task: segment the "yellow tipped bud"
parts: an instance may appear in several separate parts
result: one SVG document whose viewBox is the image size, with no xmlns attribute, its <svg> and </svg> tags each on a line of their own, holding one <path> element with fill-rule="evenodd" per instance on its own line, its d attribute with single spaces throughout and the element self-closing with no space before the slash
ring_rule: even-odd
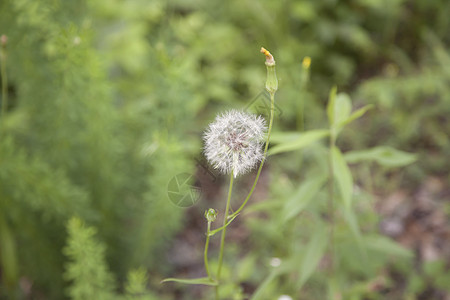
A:
<svg viewBox="0 0 450 300">
<path fill-rule="evenodd" d="M 305 56 L 302 62 L 302 65 L 304 69 L 309 69 L 309 68 L 311 64 L 311 58 L 309 56 Z"/>
<path fill-rule="evenodd" d="M 263 47 L 261 47 L 260 52 L 263 53 L 266 57 L 266 65 L 275 65 L 275 61 L 272 55 L 268 50 Z"/>
<path fill-rule="evenodd" d="M 265 84 L 266 89 L 270 94 L 274 94 L 277 91 L 278 87 L 278 83 L 275 68 L 275 62 L 274 58 L 271 53 L 267 50 L 264 48 L 262 46 L 260 52 L 264 54 L 266 58 L 266 62 L 265 62 L 267 70 L 267 74 L 266 85 Z"/>
<path fill-rule="evenodd" d="M 273 59 L 273 57 L 269 51 L 263 47 L 261 47 L 260 52 L 264 54 L 268 59 Z"/>
</svg>

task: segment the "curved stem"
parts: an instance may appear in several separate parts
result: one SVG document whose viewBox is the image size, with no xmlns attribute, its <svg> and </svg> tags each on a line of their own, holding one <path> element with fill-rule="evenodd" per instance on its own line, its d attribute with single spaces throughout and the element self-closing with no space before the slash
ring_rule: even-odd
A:
<svg viewBox="0 0 450 300">
<path fill-rule="evenodd" d="M 209 279 L 212 279 L 212 276 L 209 269 L 208 258 L 208 252 L 210 237 L 210 231 L 211 223 L 212 222 L 208 221 L 207 226 L 207 235 L 205 244 L 204 255 L 204 263 L 206 272 Z"/>
<path fill-rule="evenodd" d="M 249 193 L 244 201 L 240 207 L 232 214 L 227 218 L 232 218 L 239 214 L 242 210 L 252 195 L 259 179 L 260 174 L 264 165 L 267 154 L 270 138 L 273 121 L 274 115 L 274 93 L 270 93 L 271 101 L 270 119 L 269 124 L 265 147 L 264 151 L 263 158 L 258 169 L 256 177 L 251 189 Z"/>
<path fill-rule="evenodd" d="M 223 260 L 224 250 L 225 241 L 226 227 L 230 205 L 231 196 L 234 179 L 234 175 L 231 171 L 230 177 L 230 181 L 228 195 L 225 211 L 223 225 L 224 226 L 221 237 L 221 241 L 220 248 L 218 265 L 217 274 L 216 278 L 218 282 L 218 284 L 215 288 L 215 299 L 218 300 L 219 298 L 219 294 L 220 278 Z"/>
</svg>

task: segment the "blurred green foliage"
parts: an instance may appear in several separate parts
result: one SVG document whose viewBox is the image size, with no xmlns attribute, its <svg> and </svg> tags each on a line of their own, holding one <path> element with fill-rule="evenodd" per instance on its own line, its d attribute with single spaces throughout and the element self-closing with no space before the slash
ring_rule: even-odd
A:
<svg viewBox="0 0 450 300">
<path fill-rule="evenodd" d="M 0 34 L 8 36 L 6 63 L 9 99 L 6 113 L 0 119 L 0 298 L 23 298 L 27 292 L 19 287 L 19 280 L 32 283 L 31 297 L 60 299 L 64 296 L 76 298 L 74 290 L 88 288 L 89 280 L 84 283 L 70 269 L 84 254 L 100 257 L 92 269 L 94 273 L 103 268 L 105 278 L 115 278 L 102 291 L 118 298 L 117 290 L 140 294 L 146 288 L 144 271 L 128 272 L 142 266 L 152 274 L 166 273 L 170 269 L 163 256 L 172 237 L 182 226 L 183 211 L 167 201 L 166 185 L 175 174 L 194 171 L 193 157 L 201 152 L 200 132 L 216 113 L 226 107 L 244 107 L 263 90 L 265 73 L 258 50 L 262 44 L 275 55 L 279 79 L 278 106 L 282 113 L 274 123 L 279 132 L 304 129 L 326 129 L 325 101 L 331 86 L 335 84 L 351 98 L 356 108 L 373 103 L 375 107 L 365 117 L 344 131 L 337 143 L 348 163 L 356 163 L 372 145 L 383 146 L 369 156 L 382 166 L 372 167 L 373 185 L 370 178 L 355 177 L 355 183 L 382 189 L 382 194 L 405 184 L 413 185 L 431 174 L 445 176 L 450 166 L 447 158 L 450 151 L 448 114 L 450 109 L 449 1 L 365 0 L 276 1 L 136 0 L 120 1 L 2 0 L 0 4 Z M 309 257 L 320 252 L 322 226 L 320 200 L 302 204 L 304 218 L 287 217 L 286 212 L 298 196 L 322 184 L 321 173 L 326 167 L 323 160 L 326 150 L 321 143 L 313 143 L 301 155 L 284 154 L 270 160 L 272 200 L 259 207 L 273 222 L 250 217 L 245 223 L 252 231 L 249 255 L 237 260 L 237 275 L 225 270 L 230 279 L 229 294 L 244 295 L 239 283 L 246 282 L 256 287 L 270 277 L 265 290 L 272 299 L 284 293 L 295 293 L 303 282 L 302 275 L 270 274 L 269 257 Z M 349 286 L 349 299 L 366 299 L 371 281 L 390 263 L 390 255 L 408 257 L 397 245 L 379 236 L 366 235 L 367 253 L 356 251 L 351 229 L 345 223 L 336 227 L 345 266 L 341 271 Z M 376 233 L 378 218 L 372 210 L 370 189 L 354 196 L 360 229 L 367 233 Z M 417 162 L 404 170 L 407 180 L 387 183 L 385 162 L 413 159 L 384 145 L 417 154 Z M 316 299 L 321 296 L 323 274 L 313 274 L 304 290 L 303 299 Z M 419 293 L 425 283 L 431 286 L 441 270 L 412 280 L 407 293 Z M 303 84 L 305 74 L 301 62 L 304 56 L 312 57 L 309 85 Z M 359 174 L 367 168 L 356 164 L 351 170 Z M 98 230 L 95 235 L 79 224 Z M 318 192 L 318 199 L 326 199 L 326 193 Z M 65 244 L 70 254 L 64 257 Z M 86 247 L 92 252 L 77 252 Z M 231 248 L 229 253 L 243 254 Z M 305 118 L 299 122 L 302 109 Z"/>
</svg>

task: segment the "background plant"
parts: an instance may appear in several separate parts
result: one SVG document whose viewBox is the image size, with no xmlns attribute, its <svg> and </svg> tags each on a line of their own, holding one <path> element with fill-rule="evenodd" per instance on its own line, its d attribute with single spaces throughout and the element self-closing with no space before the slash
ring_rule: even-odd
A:
<svg viewBox="0 0 450 300">
<path fill-rule="evenodd" d="M 216 205 L 212 197 L 186 212 L 175 208 L 166 200 L 165 187 L 170 178 L 181 172 L 195 172 L 193 157 L 199 156 L 201 130 L 221 109 L 245 107 L 261 90 L 264 77 L 253 51 L 263 43 L 277 55 L 280 86 L 278 106 L 283 110 L 274 127 L 278 132 L 327 128 L 325 109 L 329 90 L 335 84 L 352 99 L 354 109 L 373 103 L 375 108 L 341 132 L 338 143 L 354 179 L 353 203 L 361 230 L 365 233 L 383 231 L 385 223 L 401 225 L 402 233 L 393 237 L 414 250 L 415 265 L 390 259 L 385 252 L 371 250 L 368 268 L 361 270 L 352 259 L 342 269 L 351 297 L 393 299 L 441 299 L 448 293 L 438 279 L 448 271 L 448 247 L 443 237 L 448 231 L 447 175 L 449 84 L 448 60 L 449 38 L 448 1 L 252 1 L 241 2 L 183 1 L 19 1 L 0 2 L 0 34 L 8 36 L 6 65 L 8 105 L 2 124 L 0 143 L 0 237 L 2 296 L 13 293 L 59 299 L 70 284 L 61 277 L 69 260 L 62 252 L 67 240 L 66 224 L 74 213 L 99 232 L 92 238 L 105 245 L 105 256 L 118 288 L 123 287 L 127 272 L 141 265 L 149 271 L 149 285 L 160 297 L 198 299 L 202 292 L 192 288 L 163 288 L 159 283 L 166 275 L 185 272 L 185 267 L 173 259 L 167 264 L 159 264 L 161 256 L 189 240 L 191 229 L 201 236 L 205 225 L 197 227 L 194 219 L 202 220 L 203 210 Z M 261 177 L 261 187 L 251 203 L 265 206 L 260 200 L 280 199 L 278 209 L 271 200 L 263 212 L 256 206 L 243 215 L 236 231 L 253 233 L 242 237 L 230 231 L 231 241 L 227 250 L 237 268 L 233 271 L 224 265 L 224 279 L 231 283 L 223 290 L 237 295 L 252 294 L 278 263 L 273 257 L 286 258 L 317 236 L 311 224 L 321 224 L 322 218 L 309 222 L 326 209 L 317 204 L 326 202 L 326 192 L 318 192 L 319 201 L 312 201 L 299 217 L 287 221 L 299 223 L 280 230 L 281 206 L 292 198 L 313 167 L 326 170 L 326 145 L 319 141 L 297 152 L 281 154 L 270 158 Z M 284 279 L 299 273 L 290 272 L 269 283 L 264 291 L 274 297 L 298 291 Z M 303 288 L 302 298 L 314 299 L 322 290 L 324 272 L 314 272 Z M 443 250 L 432 251 L 442 266 L 430 271 L 425 266 L 434 264 L 426 254 L 438 236 Z M 312 58 L 309 84 L 301 89 L 304 74 L 301 60 L 307 55 Z M 418 154 L 416 162 L 404 168 L 397 168 L 405 156 L 392 149 Z M 390 215 L 374 214 L 374 209 L 393 202 L 399 203 Z M 336 226 L 339 239 L 353 239 L 345 222 Z M 340 252 L 348 258 L 354 257 L 354 245 L 350 242 Z M 437 210 L 445 216 L 429 225 L 423 218 L 434 215 Z M 432 210 L 424 212 L 422 198 L 431 202 Z M 428 228 L 419 234 L 412 234 L 407 228 Z M 307 113 L 299 124 L 298 119 L 302 105 Z M 419 247 L 412 236 L 429 241 Z M 298 235 L 286 243 L 287 234 Z"/>
</svg>

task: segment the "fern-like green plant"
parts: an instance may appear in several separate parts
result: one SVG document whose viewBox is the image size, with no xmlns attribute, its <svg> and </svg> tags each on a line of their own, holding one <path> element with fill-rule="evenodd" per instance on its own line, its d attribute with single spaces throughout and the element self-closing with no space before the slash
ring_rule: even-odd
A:
<svg viewBox="0 0 450 300">
<path fill-rule="evenodd" d="M 96 241 L 96 231 L 94 228 L 85 226 L 79 218 L 72 218 L 67 224 L 68 236 L 67 246 L 64 249 L 64 254 L 68 257 L 69 261 L 66 266 L 65 278 L 71 283 L 68 289 L 68 294 L 72 300 L 93 299 L 108 300 L 113 299 L 115 285 L 113 276 L 105 260 L 105 245 Z"/>
<path fill-rule="evenodd" d="M 69 284 L 67 291 L 68 296 L 73 300 L 90 299 L 113 300 L 151 300 L 156 299 L 150 293 L 148 289 L 148 277 L 146 271 L 141 268 L 133 270 L 128 273 L 123 294 L 119 294 L 116 290 L 117 284 L 112 273 L 109 268 L 105 258 L 106 245 L 98 240 L 97 230 L 93 227 L 86 226 L 83 221 L 76 217 L 72 217 L 67 224 L 68 237 L 66 246 L 63 250 L 68 260 L 64 276 Z"/>
</svg>

